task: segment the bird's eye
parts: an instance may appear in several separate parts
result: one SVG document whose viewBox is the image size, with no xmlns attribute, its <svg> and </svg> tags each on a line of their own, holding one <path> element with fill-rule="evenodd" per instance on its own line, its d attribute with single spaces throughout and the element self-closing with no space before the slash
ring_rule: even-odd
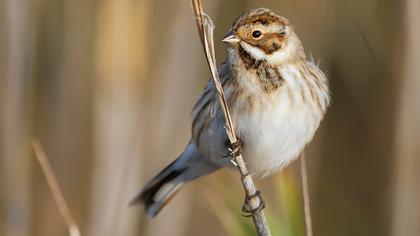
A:
<svg viewBox="0 0 420 236">
<path fill-rule="evenodd" d="M 256 30 L 252 32 L 252 37 L 255 39 L 259 38 L 262 34 L 262 32 L 258 30 Z"/>
</svg>

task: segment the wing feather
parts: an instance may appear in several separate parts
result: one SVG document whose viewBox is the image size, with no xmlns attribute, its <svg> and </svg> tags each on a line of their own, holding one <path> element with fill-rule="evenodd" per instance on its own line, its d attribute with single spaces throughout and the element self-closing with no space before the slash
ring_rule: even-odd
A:
<svg viewBox="0 0 420 236">
<path fill-rule="evenodd" d="M 206 130 L 217 116 L 216 115 L 220 109 L 217 93 L 214 83 L 211 78 L 209 79 L 203 91 L 199 97 L 197 101 L 192 110 L 192 120 L 193 118 L 192 127 L 192 139 L 199 148 L 201 134 Z M 219 76 L 223 87 L 225 87 L 226 83 L 229 79 L 229 74 L 228 67 L 226 62 L 218 67 Z"/>
</svg>

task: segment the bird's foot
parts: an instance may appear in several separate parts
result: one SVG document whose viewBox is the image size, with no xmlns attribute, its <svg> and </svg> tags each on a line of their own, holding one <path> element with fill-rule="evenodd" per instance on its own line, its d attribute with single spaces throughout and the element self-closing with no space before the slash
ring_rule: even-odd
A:
<svg viewBox="0 0 420 236">
<path fill-rule="evenodd" d="M 244 204 L 243 204 L 242 208 L 243 216 L 248 217 L 252 216 L 254 213 L 258 213 L 259 212 L 265 208 L 265 203 L 262 197 L 261 196 L 260 191 L 256 191 L 256 192 L 254 195 L 250 196 L 245 196 Z M 256 204 L 256 208 L 251 206 L 255 206 Z"/>
<path fill-rule="evenodd" d="M 227 146 L 229 147 L 227 148 L 229 152 L 227 155 L 223 156 L 224 157 L 229 157 L 234 160 L 237 156 L 241 154 L 242 144 L 241 140 L 240 139 L 236 139 L 238 140 L 234 143 L 230 143 L 229 140 Z"/>
</svg>

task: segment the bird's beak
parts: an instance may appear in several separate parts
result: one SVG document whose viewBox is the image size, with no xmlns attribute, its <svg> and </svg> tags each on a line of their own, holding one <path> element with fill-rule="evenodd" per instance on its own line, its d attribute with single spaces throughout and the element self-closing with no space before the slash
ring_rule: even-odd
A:
<svg viewBox="0 0 420 236">
<path fill-rule="evenodd" d="M 236 37 L 234 33 L 235 32 L 230 31 L 226 36 L 222 38 L 222 42 L 224 42 L 230 44 L 235 44 L 239 42 L 240 41 L 239 38 Z"/>
</svg>

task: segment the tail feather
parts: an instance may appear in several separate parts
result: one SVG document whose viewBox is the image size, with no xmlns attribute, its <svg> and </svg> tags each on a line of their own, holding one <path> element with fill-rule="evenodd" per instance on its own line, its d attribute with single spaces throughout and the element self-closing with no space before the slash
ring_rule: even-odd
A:
<svg viewBox="0 0 420 236">
<path fill-rule="evenodd" d="M 173 168 L 176 161 L 174 161 L 163 170 L 151 180 L 148 183 L 140 192 L 136 194 L 134 198 L 131 200 L 130 205 L 142 204 L 145 207 L 146 215 L 151 218 L 154 218 L 160 211 L 172 198 L 178 191 L 183 184 L 184 181 L 179 177 L 186 169 L 178 169 Z"/>
<path fill-rule="evenodd" d="M 138 192 L 130 203 L 130 205 L 140 204 L 144 205 L 147 217 L 154 218 L 160 211 L 172 198 L 176 194 L 183 184 L 196 178 L 210 173 L 221 167 L 206 161 L 197 150 L 196 146 L 193 144 L 189 144 L 179 158 L 177 159 L 169 165 L 151 180 L 146 185 L 140 192 Z"/>
</svg>

